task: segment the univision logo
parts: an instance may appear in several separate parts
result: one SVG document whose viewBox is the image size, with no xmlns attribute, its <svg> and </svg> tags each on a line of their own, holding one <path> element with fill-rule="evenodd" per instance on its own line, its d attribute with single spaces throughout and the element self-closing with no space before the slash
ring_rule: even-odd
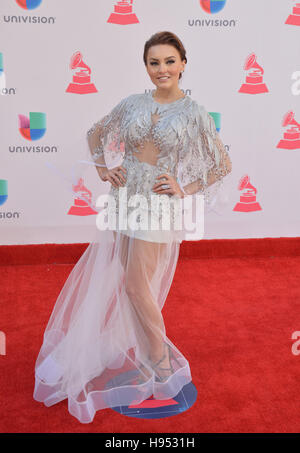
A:
<svg viewBox="0 0 300 453">
<path fill-rule="evenodd" d="M 17 23 L 38 24 L 54 24 L 56 20 L 56 17 L 50 16 L 51 17 L 31 15 L 31 13 L 27 15 L 3 15 L 3 21 L 6 23 Z M 42 0 L 15 0 L 18 6 L 27 11 L 34 10 L 38 8 L 42 2 Z"/>
<path fill-rule="evenodd" d="M 24 115 L 18 114 L 19 122 L 19 130 L 22 137 L 29 141 L 36 141 L 40 139 L 45 135 L 46 129 L 46 114 L 43 112 L 30 112 L 28 117 Z M 36 146 L 38 145 L 28 145 L 20 146 L 9 146 L 9 152 L 14 153 L 23 153 L 27 154 L 32 153 L 57 153 L 59 148 L 55 145 L 49 146 L 51 145 Z"/>
<path fill-rule="evenodd" d="M 200 0 L 200 5 L 204 11 L 210 14 L 214 14 L 220 12 L 224 7 L 226 3 L 226 0 Z"/>
<path fill-rule="evenodd" d="M 211 17 L 206 16 L 198 19 L 188 19 L 188 25 L 194 27 L 194 26 L 203 27 L 235 27 L 237 22 L 237 19 L 232 19 L 222 18 L 218 17 L 218 13 L 224 9 L 227 0 L 199 0 L 200 7 L 203 11 L 211 16 Z M 216 15 L 216 18 L 213 18 L 212 15 Z"/>
<path fill-rule="evenodd" d="M 42 0 L 16 0 L 16 3 L 21 7 L 24 9 L 29 10 L 31 10 L 36 8 L 41 4 Z"/>
<path fill-rule="evenodd" d="M 221 126 L 221 114 L 218 112 L 208 112 L 210 116 L 214 119 L 214 121 L 216 128 L 217 132 L 220 132 Z"/>
<path fill-rule="evenodd" d="M 4 71 L 3 56 L 2 52 L 0 52 L 0 95 L 12 95 L 16 94 L 16 88 L 10 87 L 9 89 L 6 85 L 6 76 Z"/>
<path fill-rule="evenodd" d="M 3 56 L 1 52 L 0 53 L 0 93 L 1 95 L 5 92 L 6 88 L 6 83 L 4 70 L 3 65 Z"/>
<path fill-rule="evenodd" d="M 0 206 L 4 204 L 6 201 L 8 197 L 8 191 L 7 184 L 7 180 L 1 179 L 0 180 Z"/>
<path fill-rule="evenodd" d="M 7 201 L 8 197 L 8 195 L 7 180 L 1 179 L 0 180 L 0 206 L 2 206 Z M 14 211 L 0 211 L 0 219 L 10 219 L 8 220 L 15 219 L 19 219 L 20 217 L 20 212 Z"/>
<path fill-rule="evenodd" d="M 29 118 L 24 115 L 18 114 L 19 122 L 19 130 L 22 136 L 26 139 L 31 141 L 39 139 L 43 137 L 46 131 L 46 114 L 42 112 L 29 112 Z"/>
</svg>

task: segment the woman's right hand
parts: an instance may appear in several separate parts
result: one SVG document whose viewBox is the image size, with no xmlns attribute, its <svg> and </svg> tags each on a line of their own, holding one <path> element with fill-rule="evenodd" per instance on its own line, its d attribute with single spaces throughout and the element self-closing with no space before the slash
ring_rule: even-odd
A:
<svg viewBox="0 0 300 453">
<path fill-rule="evenodd" d="M 127 170 L 122 166 L 118 166 L 111 169 L 102 169 L 101 173 L 99 172 L 101 180 L 104 181 L 109 181 L 114 187 L 123 186 L 125 185 L 126 181 L 125 177 L 123 176 L 122 172 L 126 175 Z"/>
</svg>

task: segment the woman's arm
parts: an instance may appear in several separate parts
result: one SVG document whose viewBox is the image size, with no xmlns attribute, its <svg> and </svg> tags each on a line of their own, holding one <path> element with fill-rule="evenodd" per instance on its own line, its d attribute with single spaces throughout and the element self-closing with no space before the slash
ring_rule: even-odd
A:
<svg viewBox="0 0 300 453">
<path fill-rule="evenodd" d="M 104 149 L 103 138 L 105 134 L 105 128 L 104 124 L 108 118 L 108 115 L 103 118 L 103 119 L 96 123 L 88 130 L 87 135 L 87 140 L 91 155 L 96 167 L 96 169 L 101 179 L 105 181 L 104 176 L 107 170 L 108 170 L 106 164 L 104 153 Z"/>
<path fill-rule="evenodd" d="M 185 195 L 189 195 L 193 194 L 197 192 L 202 192 L 205 188 L 210 186 L 220 180 L 232 171 L 232 164 L 231 160 L 219 135 L 216 130 L 213 136 L 208 131 L 202 131 L 201 134 L 201 140 L 204 147 L 209 150 L 211 141 L 217 148 L 220 158 L 218 165 L 214 159 L 214 165 L 207 173 L 207 179 L 205 183 L 202 178 L 200 178 L 191 183 L 181 187 L 181 188 Z M 208 137 L 208 133 L 212 137 L 209 144 Z"/>
<path fill-rule="evenodd" d="M 210 186 L 216 185 L 212 188 L 217 191 L 217 186 L 220 186 L 223 179 L 226 175 L 232 171 L 232 165 L 231 160 L 219 135 L 213 118 L 202 105 L 200 105 L 194 102 L 194 109 L 189 116 L 187 127 L 182 146 L 179 152 L 178 173 L 178 181 L 181 188 L 185 195 L 191 195 L 198 192 L 208 196 L 210 191 Z"/>
<path fill-rule="evenodd" d="M 99 121 L 93 124 L 93 125 L 87 132 L 87 139 L 90 152 L 101 180 L 108 170 L 106 165 L 105 154 L 109 154 L 113 157 L 117 154 L 121 152 L 122 121 L 126 110 L 127 102 L 130 96 L 123 99 L 114 107 L 110 113 L 106 115 Z"/>
</svg>

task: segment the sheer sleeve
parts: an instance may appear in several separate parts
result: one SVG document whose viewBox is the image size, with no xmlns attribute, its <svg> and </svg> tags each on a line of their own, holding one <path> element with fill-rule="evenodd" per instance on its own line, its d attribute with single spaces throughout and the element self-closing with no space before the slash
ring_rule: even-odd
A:
<svg viewBox="0 0 300 453">
<path fill-rule="evenodd" d="M 203 106 L 194 103 L 194 112 L 190 116 L 186 128 L 186 132 L 180 148 L 178 163 L 178 182 L 186 195 L 192 195 L 198 193 L 203 194 L 206 203 L 211 204 L 213 199 L 219 193 L 224 177 L 231 172 L 232 168 L 231 160 L 220 137 L 215 125 L 214 119 L 206 110 Z"/>
<path fill-rule="evenodd" d="M 96 166 L 101 166 L 105 167 L 107 163 L 107 159 L 112 160 L 124 155 L 124 143 L 122 140 L 122 122 L 124 118 L 124 112 L 126 111 L 127 99 L 129 98 L 123 98 L 121 102 L 114 107 L 110 113 L 106 115 L 89 129 L 86 134 L 90 156 Z"/>
</svg>

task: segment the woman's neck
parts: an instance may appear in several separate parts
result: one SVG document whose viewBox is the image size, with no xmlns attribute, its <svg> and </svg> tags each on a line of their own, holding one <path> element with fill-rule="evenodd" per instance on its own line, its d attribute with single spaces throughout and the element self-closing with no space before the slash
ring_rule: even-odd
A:
<svg viewBox="0 0 300 453">
<path fill-rule="evenodd" d="M 183 97 L 183 93 L 181 89 L 177 86 L 177 87 L 169 89 L 156 88 L 153 93 L 153 97 L 158 101 L 169 102 L 175 101 L 180 98 Z"/>
</svg>

